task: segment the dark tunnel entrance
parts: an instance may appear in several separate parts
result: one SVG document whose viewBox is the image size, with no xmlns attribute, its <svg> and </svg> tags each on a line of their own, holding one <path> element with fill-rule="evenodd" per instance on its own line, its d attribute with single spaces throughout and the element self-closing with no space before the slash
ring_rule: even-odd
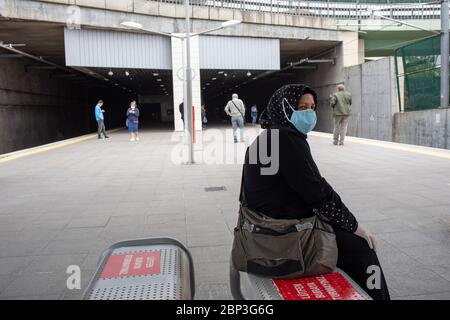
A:
<svg viewBox="0 0 450 320">
<path fill-rule="evenodd" d="M 148 69 L 118 68 L 78 68 L 93 73 L 109 81 L 113 86 L 112 90 L 116 90 L 123 89 L 130 92 L 128 100 L 121 101 L 114 114 L 114 119 L 110 119 L 115 126 L 124 126 L 126 118 L 126 111 L 133 99 L 137 102 L 140 113 L 140 126 L 147 128 L 162 127 L 173 128 L 172 74 L 172 70 Z"/>
<path fill-rule="evenodd" d="M 337 49 L 339 43 L 335 41 L 324 41 L 297 39 L 280 39 L 280 65 L 278 70 L 225 70 L 215 69 L 201 70 L 201 77 L 202 101 L 206 105 L 209 123 L 210 119 L 212 123 L 229 123 L 229 118 L 224 111 L 225 104 L 230 100 L 233 93 L 237 93 L 247 107 L 246 122 L 251 122 L 250 107 L 256 104 L 259 116 L 267 105 L 271 96 L 277 89 L 286 84 L 303 83 L 314 86 L 320 89 L 327 82 L 333 82 L 335 77 Z M 322 98 L 326 100 L 327 96 Z"/>
<path fill-rule="evenodd" d="M 294 70 L 290 71 L 282 72 L 246 70 L 229 70 L 225 71 L 219 70 L 202 70 L 202 101 L 206 106 L 208 121 L 209 125 L 229 123 L 229 118 L 224 111 L 225 106 L 234 93 L 238 94 L 239 99 L 243 100 L 247 110 L 246 115 L 246 122 L 251 122 L 250 108 L 254 105 L 257 107 L 258 115 L 263 111 L 272 95 L 277 89 L 283 85 L 295 82 L 298 75 Z"/>
</svg>

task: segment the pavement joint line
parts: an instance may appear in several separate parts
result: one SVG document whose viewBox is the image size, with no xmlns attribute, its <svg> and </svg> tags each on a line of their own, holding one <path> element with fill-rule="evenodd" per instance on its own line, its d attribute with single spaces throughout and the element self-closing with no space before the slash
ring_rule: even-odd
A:
<svg viewBox="0 0 450 320">
<path fill-rule="evenodd" d="M 450 293 L 450 291 L 446 291 L 427 292 L 415 294 L 401 294 L 391 296 L 393 297 L 397 297 L 401 298 L 402 297 L 415 297 L 427 295 L 436 294 L 443 294 Z"/>
<path fill-rule="evenodd" d="M 72 138 L 65 140 L 55 142 L 48 144 L 27 149 L 21 150 L 6 154 L 0 155 L 0 163 L 3 163 L 21 158 L 48 151 L 54 150 L 60 148 L 77 143 L 89 140 L 94 138 L 97 136 L 97 132 L 92 134 L 85 135 L 78 137 Z M 111 129 L 106 132 L 111 133 L 121 130 L 123 128 L 118 128 L 116 129 Z"/>
<path fill-rule="evenodd" d="M 389 149 L 391 149 L 425 155 L 442 158 L 450 159 L 450 151 L 445 149 L 441 149 L 429 147 L 412 145 L 410 146 L 400 143 L 388 141 L 376 140 L 349 136 L 345 138 L 348 141 Z M 308 134 L 316 137 L 327 138 L 331 138 L 332 134 L 325 133 L 319 132 L 313 132 Z"/>
<path fill-rule="evenodd" d="M 189 246 L 189 248 L 201 248 L 218 247 L 229 247 L 232 245 L 222 244 L 217 244 L 215 245 L 203 245 Z"/>
</svg>

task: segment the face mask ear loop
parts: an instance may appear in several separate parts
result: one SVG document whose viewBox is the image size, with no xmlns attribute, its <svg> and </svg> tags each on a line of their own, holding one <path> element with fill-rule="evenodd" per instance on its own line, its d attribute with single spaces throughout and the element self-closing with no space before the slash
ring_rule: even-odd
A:
<svg viewBox="0 0 450 320">
<path fill-rule="evenodd" d="M 288 118 L 286 111 L 285 113 L 285 108 L 284 104 L 285 100 L 286 102 L 293 111 L 295 111 L 290 105 L 286 98 L 283 98 L 282 103 L 282 105 L 283 111 L 285 115 L 287 120 L 290 121 L 289 116 Z"/>
</svg>

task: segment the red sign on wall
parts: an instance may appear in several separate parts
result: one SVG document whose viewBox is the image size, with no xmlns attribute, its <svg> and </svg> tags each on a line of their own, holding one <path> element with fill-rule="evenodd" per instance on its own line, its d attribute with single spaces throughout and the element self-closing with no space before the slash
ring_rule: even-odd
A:
<svg viewBox="0 0 450 320">
<path fill-rule="evenodd" d="M 115 254 L 110 256 L 100 277 L 100 278 L 105 279 L 119 277 L 123 277 L 145 275 L 154 275 L 160 273 L 160 254 L 159 250 L 154 252 L 127 253 L 123 254 Z"/>
<path fill-rule="evenodd" d="M 272 280 L 284 300 L 365 300 L 365 299 L 340 272 L 334 272 L 328 274 L 289 280 L 274 279 Z"/>
</svg>

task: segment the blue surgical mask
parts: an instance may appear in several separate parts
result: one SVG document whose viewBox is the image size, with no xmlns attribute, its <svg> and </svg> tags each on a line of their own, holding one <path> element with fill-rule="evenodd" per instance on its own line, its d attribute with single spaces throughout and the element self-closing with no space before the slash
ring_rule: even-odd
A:
<svg viewBox="0 0 450 320">
<path fill-rule="evenodd" d="M 307 109 L 302 111 L 298 111 L 292 108 L 292 107 L 289 103 L 285 97 L 282 102 L 283 111 L 288 121 L 292 123 L 297 130 L 305 135 L 311 131 L 312 131 L 315 126 L 317 121 L 317 117 L 315 111 L 311 109 Z M 293 112 L 290 119 L 288 117 L 286 113 L 284 103 L 286 102 L 289 106 Z"/>
</svg>

